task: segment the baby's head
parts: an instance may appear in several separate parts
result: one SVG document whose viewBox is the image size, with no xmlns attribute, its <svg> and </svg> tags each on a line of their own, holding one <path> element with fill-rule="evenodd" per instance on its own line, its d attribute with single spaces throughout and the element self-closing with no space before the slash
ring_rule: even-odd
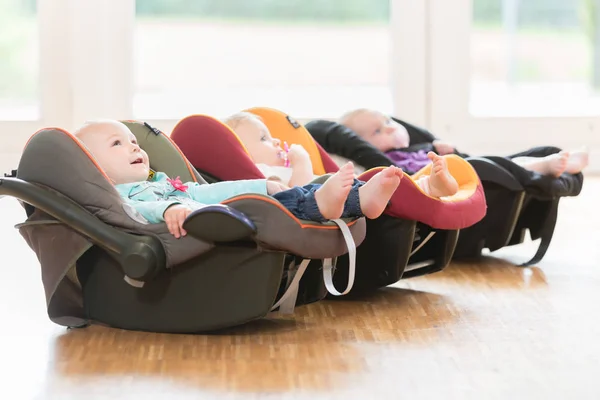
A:
<svg viewBox="0 0 600 400">
<path fill-rule="evenodd" d="M 248 112 L 239 112 L 224 119 L 223 122 L 231 128 L 236 133 L 246 148 L 254 162 L 260 164 L 265 164 L 271 166 L 283 166 L 285 163 L 285 153 L 281 147 L 281 143 L 279 139 L 274 139 L 268 129 L 259 116 L 253 114 Z"/>
<path fill-rule="evenodd" d="M 393 149 L 408 147 L 409 144 L 408 133 L 404 127 L 385 115 L 377 111 L 368 109 L 356 109 L 343 115 L 339 123 L 349 128 L 382 152 L 389 151 Z"/>
<path fill-rule="evenodd" d="M 149 162 L 148 155 L 137 144 L 136 138 L 123 123 L 112 120 L 87 122 L 73 134 L 84 143 L 98 163 L 115 185 L 147 180 L 149 173 Z"/>
</svg>

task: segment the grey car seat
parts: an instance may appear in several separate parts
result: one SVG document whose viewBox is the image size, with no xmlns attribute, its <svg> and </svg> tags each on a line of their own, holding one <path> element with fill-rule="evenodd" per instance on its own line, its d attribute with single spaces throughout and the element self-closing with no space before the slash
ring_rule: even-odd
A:
<svg viewBox="0 0 600 400">
<path fill-rule="evenodd" d="M 258 195 L 235 196 L 222 204 L 207 206 L 193 212 L 186 220 L 184 227 L 188 232 L 187 236 L 175 240 L 164 223 L 148 224 L 136 219 L 132 210 L 128 210 L 114 187 L 81 142 L 66 130 L 50 128 L 35 132 L 25 147 L 18 168 L 11 176 L 0 178 L 0 196 L 7 195 L 19 199 L 26 212 L 26 221 L 16 226 L 40 261 L 49 318 L 58 325 L 80 327 L 96 323 L 124 329 L 163 332 L 198 332 L 230 327 L 263 317 L 275 310 L 289 312 L 302 303 L 298 290 L 303 272 L 311 259 L 325 260 L 326 274 L 332 274 L 335 257 L 351 252 L 364 240 L 366 227 L 364 218 L 322 224 L 298 220 L 271 197 Z M 189 181 L 205 183 L 169 138 L 145 124 L 129 120 L 127 125 L 150 157 L 152 169 Z"/>
</svg>

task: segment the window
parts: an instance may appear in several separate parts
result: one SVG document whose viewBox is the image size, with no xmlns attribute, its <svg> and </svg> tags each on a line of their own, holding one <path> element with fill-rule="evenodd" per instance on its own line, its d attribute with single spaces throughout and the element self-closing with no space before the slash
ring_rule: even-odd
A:
<svg viewBox="0 0 600 400">
<path fill-rule="evenodd" d="M 135 118 L 178 119 L 190 114 L 203 113 L 221 117 L 251 106 L 269 106 L 284 110 L 299 118 L 336 117 L 354 107 L 368 106 L 392 113 L 392 91 L 390 85 L 390 67 L 389 0 L 169 0 L 142 0 L 136 2 L 135 61 L 135 89 L 133 107 Z"/>
<path fill-rule="evenodd" d="M 0 121 L 22 121 L 35 120 L 39 119 L 38 72 L 38 34 L 36 16 L 36 0 L 0 0 Z"/>
<path fill-rule="evenodd" d="M 478 117 L 508 116 L 513 117 L 583 116 L 598 115 L 600 106 L 600 4 L 595 0 L 473 0 L 471 42 L 470 113 Z"/>
</svg>

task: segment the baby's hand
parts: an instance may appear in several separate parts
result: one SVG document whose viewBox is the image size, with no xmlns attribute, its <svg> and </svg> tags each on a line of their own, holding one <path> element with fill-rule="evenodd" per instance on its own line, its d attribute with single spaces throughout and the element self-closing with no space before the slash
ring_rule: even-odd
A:
<svg viewBox="0 0 600 400">
<path fill-rule="evenodd" d="M 310 163 L 310 157 L 307 151 L 301 145 L 295 144 L 291 144 L 288 154 L 288 158 L 292 166 L 300 164 L 305 164 Z"/>
<path fill-rule="evenodd" d="M 445 155 L 454 153 L 455 148 L 451 144 L 438 140 L 433 141 L 433 145 L 435 149 L 439 155 Z"/>
<path fill-rule="evenodd" d="M 192 209 L 187 206 L 180 204 L 175 204 L 167 209 L 164 214 L 164 218 L 167 225 L 170 233 L 174 235 L 177 238 L 179 238 L 186 235 L 187 233 L 182 227 L 183 224 L 188 215 L 192 212 Z"/>
<path fill-rule="evenodd" d="M 286 190 L 289 190 L 289 187 L 286 186 L 279 182 L 268 180 L 266 184 L 267 186 L 267 193 L 270 195 Z"/>
</svg>

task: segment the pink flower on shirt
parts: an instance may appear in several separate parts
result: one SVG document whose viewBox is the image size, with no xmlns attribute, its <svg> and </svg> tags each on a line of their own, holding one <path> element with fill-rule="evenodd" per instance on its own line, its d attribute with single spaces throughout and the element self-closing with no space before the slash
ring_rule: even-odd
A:
<svg viewBox="0 0 600 400">
<path fill-rule="evenodd" d="M 172 185 L 174 189 L 184 192 L 186 192 L 188 188 L 188 186 L 183 184 L 181 181 L 179 176 L 178 176 L 174 179 L 167 178 L 167 181 Z"/>
</svg>

